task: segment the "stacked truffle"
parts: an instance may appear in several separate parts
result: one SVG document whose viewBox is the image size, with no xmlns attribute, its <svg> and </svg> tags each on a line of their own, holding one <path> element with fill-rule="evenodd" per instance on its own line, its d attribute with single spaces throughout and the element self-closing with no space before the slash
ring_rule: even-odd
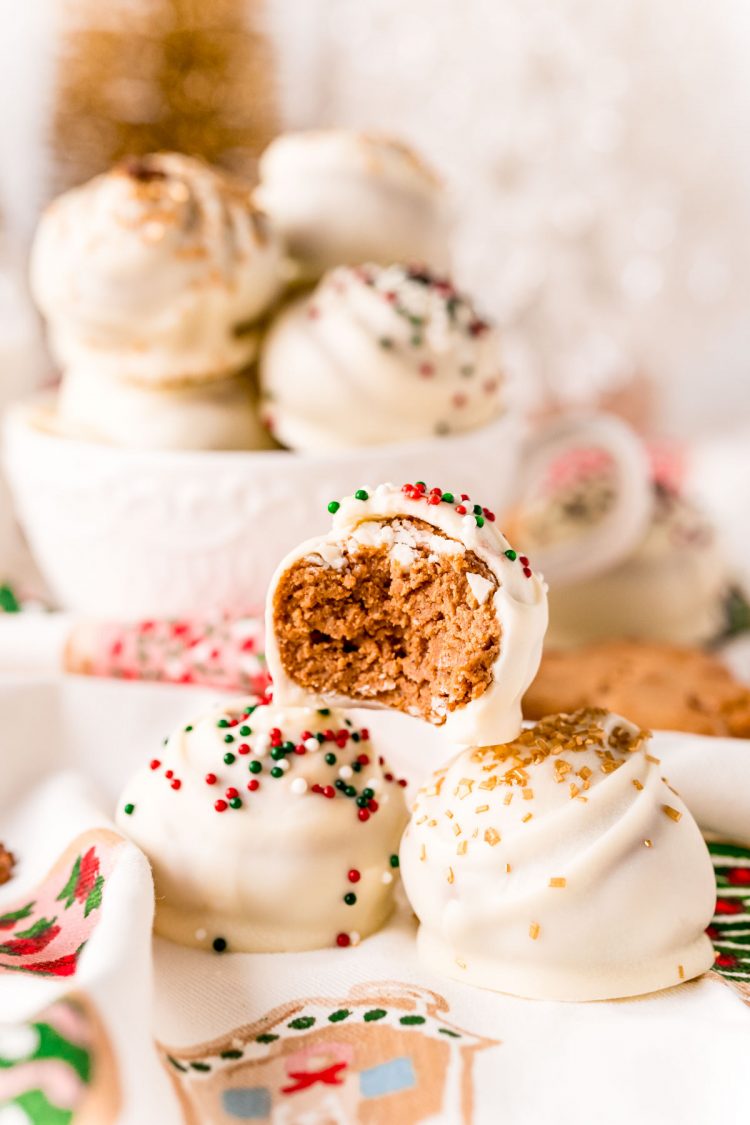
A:
<svg viewBox="0 0 750 1125">
<path fill-rule="evenodd" d="M 282 246 L 251 202 L 248 190 L 194 158 L 164 153 L 129 161 L 59 198 L 47 211 L 38 230 L 31 261 L 32 290 L 49 326 L 51 348 L 64 374 L 56 414 L 64 432 L 123 445 L 150 448 L 258 448 L 272 444 L 258 421 L 253 385 L 246 374 L 259 346 L 259 323 L 281 291 Z"/>
<path fill-rule="evenodd" d="M 63 434 L 143 448 L 270 449 L 279 444 L 303 452 L 366 446 L 428 438 L 483 426 L 502 410 L 498 336 L 446 276 L 450 225 L 443 188 L 434 173 L 405 145 L 380 135 L 334 130 L 281 135 L 260 160 L 260 182 L 253 191 L 197 160 L 165 152 L 130 160 L 57 199 L 42 217 L 31 257 L 32 292 L 48 323 L 51 348 L 63 374 L 55 421 Z M 257 355 L 263 396 L 262 419 L 257 410 Z"/>
<path fill-rule="evenodd" d="M 267 600 L 267 659 L 274 682 L 274 702 L 236 704 L 182 729 L 128 788 L 119 818 L 153 861 L 158 900 L 157 930 L 177 940 L 216 948 L 282 950 L 353 944 L 382 925 L 390 910 L 393 868 L 401 866 L 405 890 L 420 922 L 419 949 L 430 968 L 474 985 L 546 999 L 587 1000 L 629 996 L 678 984 L 710 968 L 714 955 L 704 931 L 713 913 L 714 871 L 698 827 L 650 753 L 650 733 L 601 708 L 547 717 L 530 730 L 522 730 L 520 702 L 539 665 L 547 617 L 546 584 L 499 531 L 493 511 L 460 492 L 413 482 L 365 489 L 328 505 L 334 521 L 330 533 L 301 544 L 278 566 Z M 371 748 L 369 733 L 333 707 L 386 707 L 424 719 L 453 741 L 453 758 L 420 789 L 399 848 L 407 816 L 400 785 Z"/>
</svg>

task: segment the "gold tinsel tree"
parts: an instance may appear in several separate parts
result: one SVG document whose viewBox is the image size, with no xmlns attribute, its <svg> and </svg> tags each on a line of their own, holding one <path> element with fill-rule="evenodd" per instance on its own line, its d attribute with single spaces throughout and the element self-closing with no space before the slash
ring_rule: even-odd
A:
<svg viewBox="0 0 750 1125">
<path fill-rule="evenodd" d="M 253 173 L 257 156 L 277 130 L 274 66 L 270 44 L 262 29 L 263 0 L 59 0 L 59 28 L 51 144 L 54 173 L 50 189 L 56 192 L 91 177 L 125 155 L 173 148 L 196 155 L 246 175 Z"/>
</svg>

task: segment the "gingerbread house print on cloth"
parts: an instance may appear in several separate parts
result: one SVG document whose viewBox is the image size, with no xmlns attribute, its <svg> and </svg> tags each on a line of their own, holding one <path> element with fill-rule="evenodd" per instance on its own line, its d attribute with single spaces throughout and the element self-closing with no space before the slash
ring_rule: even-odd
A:
<svg viewBox="0 0 750 1125">
<path fill-rule="evenodd" d="M 498 1045 L 496 1041 L 478 1037 L 454 1025 L 447 1019 L 448 1003 L 438 994 L 409 985 L 389 982 L 356 986 L 345 999 L 316 998 L 296 1001 L 275 1009 L 260 1020 L 206 1044 L 187 1049 L 160 1048 L 189 1125 L 211 1120 L 216 1125 L 235 1125 L 239 1121 L 282 1123 L 309 1121 L 357 1121 L 369 1125 L 381 1122 L 417 1122 L 437 1115 L 448 1121 L 470 1123 L 473 1109 L 473 1058 L 476 1051 Z"/>
</svg>

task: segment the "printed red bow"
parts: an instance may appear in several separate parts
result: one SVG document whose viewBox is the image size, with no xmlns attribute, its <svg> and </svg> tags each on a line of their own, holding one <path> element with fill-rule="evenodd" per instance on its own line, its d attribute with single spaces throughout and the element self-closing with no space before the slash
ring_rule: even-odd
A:
<svg viewBox="0 0 750 1125">
<path fill-rule="evenodd" d="M 287 1094 L 297 1092 L 308 1088 L 319 1082 L 328 1085 L 342 1085 L 342 1079 L 339 1073 L 347 1067 L 346 1062 L 342 1061 L 316 1072 L 293 1071 L 289 1073 L 289 1077 L 294 1080 L 294 1084 L 282 1088 L 282 1093 Z"/>
</svg>

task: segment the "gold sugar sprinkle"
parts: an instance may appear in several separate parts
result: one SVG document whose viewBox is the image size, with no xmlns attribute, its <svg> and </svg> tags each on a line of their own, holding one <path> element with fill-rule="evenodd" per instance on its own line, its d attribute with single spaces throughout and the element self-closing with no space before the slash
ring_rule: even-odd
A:
<svg viewBox="0 0 750 1125">
<path fill-rule="evenodd" d="M 455 958 L 455 962 L 459 968 L 463 969 L 464 971 L 467 967 L 466 962 L 458 958 Z"/>
<path fill-rule="evenodd" d="M 540 924 L 536 922 L 531 922 L 529 929 L 529 935 L 532 940 L 536 940 L 540 933 Z"/>
<path fill-rule="evenodd" d="M 438 823 L 436 819 L 432 818 L 427 822 L 428 826 L 429 827 L 433 827 L 437 826 L 437 822 Z"/>
<path fill-rule="evenodd" d="M 445 779 L 446 777 L 442 776 L 436 779 L 430 788 L 425 791 L 428 796 L 439 796 Z"/>
<path fill-rule="evenodd" d="M 488 811 L 490 806 L 488 804 L 484 804 L 476 807 L 474 812 L 478 814 Z"/>
<path fill-rule="evenodd" d="M 661 764 L 660 759 L 650 754 L 645 754 L 646 760 L 653 764 Z"/>
<path fill-rule="evenodd" d="M 522 819 L 523 823 L 527 822 L 531 819 L 532 819 L 533 815 L 530 811 Z"/>
<path fill-rule="evenodd" d="M 578 772 L 578 777 L 585 781 L 589 779 L 592 775 L 592 770 L 587 766 L 583 766 Z"/>
<path fill-rule="evenodd" d="M 473 831 L 471 839 L 475 839 L 478 837 L 479 829 L 477 826 Z"/>
<path fill-rule="evenodd" d="M 678 975 L 680 980 L 685 980 L 685 973 L 683 965 L 679 963 L 678 968 Z"/>
<path fill-rule="evenodd" d="M 463 840 L 458 843 L 456 850 L 457 855 L 462 855 L 466 854 L 468 843 L 466 840 Z"/>
<path fill-rule="evenodd" d="M 664 812 L 669 818 L 675 822 L 679 822 L 681 818 L 682 814 L 681 812 L 668 805 L 663 805 L 662 808 Z"/>
<path fill-rule="evenodd" d="M 453 831 L 456 836 L 460 835 L 462 831 L 457 822 L 453 826 Z"/>
<path fill-rule="evenodd" d="M 449 867 L 446 874 L 446 879 L 449 884 L 454 884 L 454 873 L 452 867 Z"/>
<path fill-rule="evenodd" d="M 487 844 L 494 847 L 501 842 L 501 834 L 494 828 L 487 828 L 484 833 L 484 839 Z"/>
<path fill-rule="evenodd" d="M 562 877 L 552 877 L 549 881 L 549 886 L 552 888 L 566 888 L 566 878 Z"/>
<path fill-rule="evenodd" d="M 579 787 L 574 783 L 571 782 L 569 787 L 570 799 L 577 797 L 579 795 L 580 791 Z"/>
<path fill-rule="evenodd" d="M 532 788 L 524 788 L 522 791 L 522 795 L 524 800 L 529 800 L 533 799 L 534 794 Z"/>
<path fill-rule="evenodd" d="M 422 844 L 420 850 L 420 860 L 424 862 L 426 859 L 426 848 L 424 844 Z"/>
<path fill-rule="evenodd" d="M 453 811 L 449 809 L 444 811 L 444 815 L 449 819 L 453 819 L 454 815 Z"/>
<path fill-rule="evenodd" d="M 509 805 L 513 798 L 513 791 L 509 791 L 504 798 L 504 804 Z"/>
<path fill-rule="evenodd" d="M 638 791 L 642 791 L 644 787 L 640 780 L 636 779 L 632 779 L 632 784 Z"/>
<path fill-rule="evenodd" d="M 506 863 L 505 868 L 506 873 L 511 873 L 512 868 L 510 863 Z"/>
<path fill-rule="evenodd" d="M 651 839 L 644 839 L 643 843 L 645 847 L 650 848 L 653 846 Z"/>
<path fill-rule="evenodd" d="M 418 826 L 425 822 L 428 819 L 426 813 L 414 822 Z"/>
<path fill-rule="evenodd" d="M 471 794 L 473 788 L 475 783 L 473 779 L 469 778 L 461 778 L 454 791 L 454 795 L 462 800 Z"/>
<path fill-rule="evenodd" d="M 496 786 L 498 784 L 498 780 L 496 776 L 492 776 L 479 783 L 479 788 L 485 790 L 493 790 Z"/>
</svg>

